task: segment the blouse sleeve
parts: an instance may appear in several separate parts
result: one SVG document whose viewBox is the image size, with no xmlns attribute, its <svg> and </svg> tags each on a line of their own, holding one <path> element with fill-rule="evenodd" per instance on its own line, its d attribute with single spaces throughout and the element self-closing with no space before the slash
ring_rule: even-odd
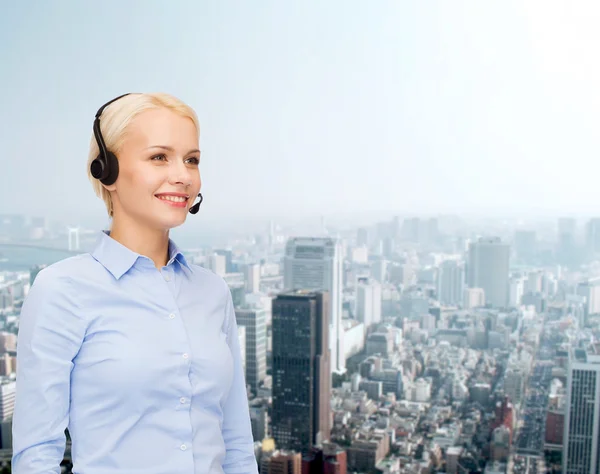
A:
<svg viewBox="0 0 600 474">
<path fill-rule="evenodd" d="M 70 401 L 70 377 L 74 358 L 80 349 L 86 330 L 80 309 L 74 302 L 72 282 L 66 276 L 56 275 L 51 266 L 39 273 L 26 298 L 21 310 L 17 343 L 16 391 L 12 430 L 13 440 L 12 474 L 59 474 L 66 443 L 65 430 L 68 426 Z"/>
<path fill-rule="evenodd" d="M 223 409 L 224 416 L 222 432 L 227 454 L 223 463 L 223 468 L 226 474 L 258 474 L 258 467 L 254 451 L 248 400 L 238 337 L 238 330 L 230 291 L 228 289 L 225 318 L 228 322 L 227 339 L 233 358 L 233 383 Z"/>
</svg>

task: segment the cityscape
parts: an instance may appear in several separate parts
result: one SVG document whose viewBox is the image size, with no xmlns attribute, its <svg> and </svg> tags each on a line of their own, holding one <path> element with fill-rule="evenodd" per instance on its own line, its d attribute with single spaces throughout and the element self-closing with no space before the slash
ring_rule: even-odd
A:
<svg viewBox="0 0 600 474">
<path fill-rule="evenodd" d="M 164 92 L 192 107 L 198 118 L 202 208 L 169 234 L 188 261 L 221 277 L 231 291 L 244 370 L 256 462 L 260 474 L 600 474 L 600 115 L 600 2 L 593 0 L 412 1 L 406 0 L 253 1 L 131 0 L 90 5 L 84 1 L 0 2 L 0 143 L 2 147 L 0 188 L 0 474 L 11 474 L 13 414 L 19 385 L 17 359 L 21 310 L 40 272 L 56 263 L 91 251 L 110 222 L 104 203 L 90 188 L 86 158 L 95 142 L 94 113 L 107 101 L 127 93 Z M 150 451 L 159 459 L 161 451 L 115 438 L 106 452 L 122 451 L 133 463 Z M 78 448 L 73 421 L 73 441 L 67 428 L 61 474 L 87 469 L 72 464 Z M 206 460 L 182 440 L 162 430 L 181 459 Z M 227 459 L 213 470 L 241 471 Z M 192 399 L 181 393 L 174 402 L 180 410 Z"/>
<path fill-rule="evenodd" d="M 414 473 L 597 473 L 600 463 L 598 419 L 600 408 L 600 218 L 580 219 L 562 216 L 545 222 L 505 221 L 467 221 L 454 216 L 422 217 L 392 215 L 365 225 L 330 223 L 323 216 L 305 224 L 310 234 L 267 219 L 261 231 L 244 235 L 239 232 L 217 245 L 202 243 L 183 249 L 189 259 L 224 278 L 232 292 L 244 365 L 257 463 L 262 473 Z M 0 472 L 10 472 L 12 412 L 14 405 L 20 307 L 40 269 L 59 260 L 91 250 L 99 231 L 28 216 L 7 214 L 0 216 L 0 309 L 1 389 Z M 70 444 L 68 440 L 62 472 L 70 472 Z"/>
</svg>

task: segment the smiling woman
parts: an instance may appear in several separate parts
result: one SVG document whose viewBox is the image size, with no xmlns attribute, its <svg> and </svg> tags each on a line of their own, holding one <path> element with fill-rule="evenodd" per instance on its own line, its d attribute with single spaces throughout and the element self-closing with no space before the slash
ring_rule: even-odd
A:
<svg viewBox="0 0 600 474">
<path fill-rule="evenodd" d="M 97 112 L 88 163 L 90 179 L 112 218 L 111 229 L 101 232 L 94 251 L 65 259 L 42 270 L 36 278 L 22 307 L 18 338 L 16 396 L 13 423 L 13 474 L 38 474 L 58 471 L 65 447 L 65 428 L 69 430 L 72 441 L 73 472 L 80 474 L 206 474 L 258 474 L 235 314 L 229 287 L 221 277 L 189 262 L 168 235 L 171 228 L 184 224 L 188 211 L 195 213 L 199 204 L 192 205 L 197 194 L 201 198 L 199 127 L 194 110 L 167 94 L 131 94 L 114 99 Z"/>
</svg>

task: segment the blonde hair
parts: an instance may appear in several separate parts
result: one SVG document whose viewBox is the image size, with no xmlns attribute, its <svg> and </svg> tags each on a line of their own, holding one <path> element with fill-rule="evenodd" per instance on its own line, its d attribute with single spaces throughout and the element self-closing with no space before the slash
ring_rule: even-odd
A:
<svg viewBox="0 0 600 474">
<path fill-rule="evenodd" d="M 165 108 L 192 120 L 199 135 L 200 127 L 196 113 L 192 108 L 174 96 L 164 93 L 137 93 L 122 97 L 105 108 L 100 118 L 101 133 L 108 151 L 113 152 L 117 157 L 125 140 L 128 126 L 134 118 L 144 111 L 159 108 Z M 99 155 L 99 148 L 94 135 L 92 134 L 89 150 L 87 165 L 88 178 L 91 182 L 96 195 L 104 201 L 109 216 L 113 217 L 113 207 L 110 192 L 103 186 L 101 182 L 92 176 L 90 168 L 92 161 Z"/>
</svg>

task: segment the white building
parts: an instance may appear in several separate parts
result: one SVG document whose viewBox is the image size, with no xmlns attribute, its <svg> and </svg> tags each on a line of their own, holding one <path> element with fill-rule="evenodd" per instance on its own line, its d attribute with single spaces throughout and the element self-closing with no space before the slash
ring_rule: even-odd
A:
<svg viewBox="0 0 600 474">
<path fill-rule="evenodd" d="M 357 320 L 363 323 L 365 328 L 369 328 L 372 324 L 376 324 L 381 321 L 382 313 L 382 294 L 381 285 L 376 281 L 371 281 L 363 279 L 359 279 L 357 286 L 356 307 L 356 316 Z"/>
<path fill-rule="evenodd" d="M 244 276 L 245 286 L 245 290 L 249 293 L 258 293 L 260 289 L 260 282 L 261 272 L 260 265 L 256 264 L 248 264 L 245 268 Z"/>
</svg>

